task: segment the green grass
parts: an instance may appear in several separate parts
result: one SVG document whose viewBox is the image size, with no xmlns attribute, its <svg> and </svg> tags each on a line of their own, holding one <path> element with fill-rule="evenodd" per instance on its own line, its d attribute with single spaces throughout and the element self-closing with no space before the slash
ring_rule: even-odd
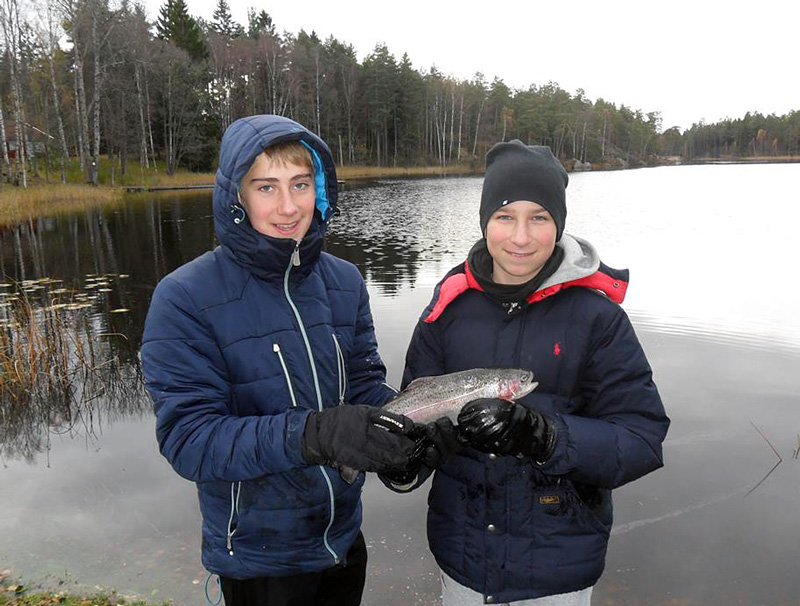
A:
<svg viewBox="0 0 800 606">
<path fill-rule="evenodd" d="M 72 591 L 45 589 L 40 585 L 34 586 L 29 586 L 13 576 L 10 570 L 1 570 L 0 575 L 0 606 L 116 606 L 120 605 L 135 606 L 171 606 L 171 602 L 160 601 L 156 602 L 145 601 L 139 596 L 121 595 L 114 590 L 106 591 L 95 591 L 77 588 Z M 58 582 L 59 587 L 65 581 Z"/>
<path fill-rule="evenodd" d="M 120 596 L 114 593 L 100 593 L 92 595 L 71 594 L 66 592 L 52 592 L 46 591 L 31 593 L 23 591 L 18 592 L 5 590 L 0 591 L 0 606 L 115 606 L 119 605 L 138 606 L 153 606 L 153 604 L 139 599 Z M 170 602 L 159 602 L 164 606 L 169 606 Z"/>
</svg>

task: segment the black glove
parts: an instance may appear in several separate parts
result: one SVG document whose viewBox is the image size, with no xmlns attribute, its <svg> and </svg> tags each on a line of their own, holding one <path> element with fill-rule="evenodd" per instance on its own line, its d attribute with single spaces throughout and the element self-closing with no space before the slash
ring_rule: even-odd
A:
<svg viewBox="0 0 800 606">
<path fill-rule="evenodd" d="M 464 442 L 461 437 L 457 428 L 448 417 L 442 417 L 424 426 L 426 447 L 422 455 L 422 462 L 427 466 L 431 468 L 437 468 L 441 463 L 450 453 L 459 452 L 464 448 Z"/>
<path fill-rule="evenodd" d="M 362 471 L 382 472 L 407 468 L 416 445 L 415 441 L 406 435 L 414 428 L 413 422 L 406 417 L 384 411 L 380 408 L 360 405 L 343 405 L 314 412 L 307 418 L 303 439 L 303 457 L 309 465 L 328 465 L 351 468 Z"/>
<path fill-rule="evenodd" d="M 422 464 L 432 469 L 436 469 L 448 454 L 462 450 L 464 445 L 457 428 L 448 417 L 444 417 L 425 425 L 417 424 L 408 435 L 416 440 L 416 446 L 407 467 L 403 469 L 380 474 L 382 480 L 398 486 L 408 485 L 418 479 Z M 427 478 L 429 472 L 423 477 Z"/>
<path fill-rule="evenodd" d="M 458 416 L 458 424 L 461 435 L 472 447 L 483 452 L 505 455 L 520 455 L 532 458 L 537 462 L 542 463 L 549 459 L 555 447 L 557 438 L 555 424 L 552 419 L 519 404 L 497 398 L 486 398 L 472 401 L 463 407 Z"/>
</svg>

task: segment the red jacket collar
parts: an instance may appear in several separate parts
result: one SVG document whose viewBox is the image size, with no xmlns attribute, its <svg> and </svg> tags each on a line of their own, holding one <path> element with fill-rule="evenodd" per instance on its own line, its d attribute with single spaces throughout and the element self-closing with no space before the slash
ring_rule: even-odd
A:
<svg viewBox="0 0 800 606">
<path fill-rule="evenodd" d="M 617 304 L 621 304 L 624 300 L 628 285 L 627 281 L 617 279 L 599 269 L 591 275 L 567 282 L 554 284 L 538 290 L 528 297 L 527 303 L 535 303 L 555 294 L 566 288 L 581 286 L 598 290 L 607 296 Z M 465 260 L 463 273 L 459 272 L 452 275 L 443 281 L 439 286 L 435 295 L 435 300 L 430 312 L 423 320 L 427 323 L 431 323 L 437 320 L 448 306 L 459 296 L 470 289 L 485 292 L 477 281 L 469 268 L 469 264 Z"/>
</svg>

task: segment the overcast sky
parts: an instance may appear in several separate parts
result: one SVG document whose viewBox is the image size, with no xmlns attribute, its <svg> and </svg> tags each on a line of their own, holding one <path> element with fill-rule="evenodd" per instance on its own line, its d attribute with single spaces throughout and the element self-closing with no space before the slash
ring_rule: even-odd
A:
<svg viewBox="0 0 800 606">
<path fill-rule="evenodd" d="M 783 114 L 800 108 L 799 43 L 800 0 L 762 0 L 750 3 L 713 0 L 674 0 L 667 2 L 597 0 L 472 2 L 424 0 L 377 1 L 373 0 L 283 0 L 258 4 L 248 0 L 229 0 L 234 18 L 245 26 L 248 5 L 268 11 L 279 31 L 315 31 L 322 40 L 331 35 L 354 46 L 361 61 L 379 43 L 385 43 L 397 59 L 407 52 L 415 68 L 424 72 L 434 64 L 442 73 L 467 80 L 480 70 L 489 82 L 495 75 L 515 89 L 555 82 L 572 94 L 581 87 L 592 101 L 600 98 L 646 112 L 661 111 L 664 129 L 674 126 L 684 129 L 701 120 L 711 123 L 726 117 L 739 118 L 749 111 Z M 186 0 L 192 14 L 210 20 L 217 0 Z M 163 0 L 147 0 L 148 11 L 154 19 Z"/>
</svg>

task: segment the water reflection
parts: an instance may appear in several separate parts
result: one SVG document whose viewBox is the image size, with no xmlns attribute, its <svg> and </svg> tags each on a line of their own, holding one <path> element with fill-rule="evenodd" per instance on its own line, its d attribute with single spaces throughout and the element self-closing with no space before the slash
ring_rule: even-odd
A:
<svg viewBox="0 0 800 606">
<path fill-rule="evenodd" d="M 665 448 L 666 468 L 615 492 L 616 519 L 606 573 L 595 591 L 596 603 L 637 604 L 796 603 L 800 596 L 796 565 L 800 433 L 799 314 L 780 259 L 791 259 L 798 208 L 791 196 L 800 166 L 688 167 L 571 176 L 568 232 L 589 237 L 609 265 L 632 268 L 632 282 L 626 307 L 640 335 L 673 423 Z M 79 421 L 60 412 L 25 411 L 2 417 L 2 483 L 15 489 L 0 491 L 0 564 L 33 579 L 65 571 L 87 583 L 111 586 L 185 604 L 201 602 L 204 574 L 199 563 L 198 514 L 194 486 L 179 479 L 158 453 L 147 398 L 122 403 L 107 393 L 91 400 L 91 414 Z M 88 307 L 71 311 L 91 328 L 92 342 L 134 375 L 144 319 L 152 289 L 163 275 L 215 245 L 209 194 L 163 196 L 130 198 L 122 208 L 28 221 L 0 231 L 0 266 L 6 291 L 24 284 L 34 299 L 45 291 Z M 390 383 L 398 384 L 409 335 L 437 280 L 463 258 L 478 234 L 479 177 L 378 182 L 341 193 L 341 214 L 332 224 L 326 249 L 357 264 L 367 279 L 381 354 L 387 364 Z M 406 496 L 391 495 L 372 477 L 365 486 L 364 530 L 371 556 L 364 606 L 438 604 L 438 577 L 425 540 L 425 489 Z M 755 193 L 781 211 L 781 220 L 770 222 L 750 219 Z"/>
<path fill-rule="evenodd" d="M 113 285 L 127 277 L 123 274 L 87 275 L 85 290 L 80 292 L 64 287 L 61 280 L 47 278 L 2 284 L 0 290 L 0 436 L 0 460 L 20 458 L 32 463 L 38 453 L 49 452 L 52 435 L 61 435 L 94 437 L 100 424 L 144 412 L 145 401 L 136 352 L 125 345 L 126 337 L 111 326 L 110 319 L 129 313 L 129 309 L 115 306 L 112 300 Z"/>
</svg>

